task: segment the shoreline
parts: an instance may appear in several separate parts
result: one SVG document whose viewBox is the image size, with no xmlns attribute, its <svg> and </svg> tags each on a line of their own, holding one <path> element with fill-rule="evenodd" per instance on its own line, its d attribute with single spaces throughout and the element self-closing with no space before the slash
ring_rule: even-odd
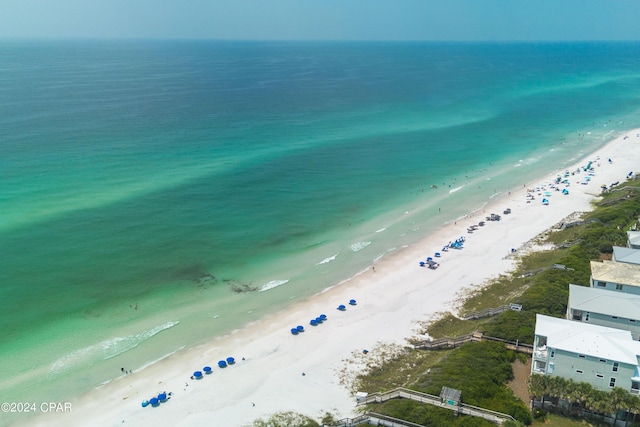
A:
<svg viewBox="0 0 640 427">
<path fill-rule="evenodd" d="M 640 152 L 628 151 L 628 144 L 640 144 L 639 129 L 625 132 L 568 169 L 573 170 L 600 155 L 594 181 L 585 186 L 575 183 L 586 174 L 570 177 L 569 196 L 553 192 L 549 206 L 542 206 L 540 196 L 530 203 L 526 202 L 525 189 L 552 182 L 558 172 L 550 174 L 528 185 L 489 199 L 485 205 L 461 218 L 454 219 L 423 238 L 417 243 L 401 249 L 355 275 L 287 308 L 202 345 L 187 349 L 160 360 L 141 371 L 118 378 L 70 402 L 72 412 L 43 414 L 26 420 L 20 425 L 83 425 L 90 419 L 92 425 L 150 424 L 191 426 L 199 424 L 241 426 L 274 412 L 292 410 L 318 419 L 325 410 L 335 413 L 340 418 L 353 417 L 356 399 L 339 383 L 338 372 L 353 355 L 365 349 L 374 351 L 378 342 L 403 344 L 412 336 L 417 322 L 431 319 L 440 312 L 454 308 L 461 291 L 480 286 L 499 274 L 512 269 L 516 261 L 509 255 L 511 247 L 517 249 L 573 212 L 591 210 L 590 203 L 600 192 L 600 185 L 620 181 L 640 162 Z M 461 236 L 466 238 L 465 249 L 443 252 L 437 271 L 419 267 L 418 262 L 440 250 L 444 244 Z M 172 399 L 156 408 L 142 408 L 140 403 L 162 391 L 173 392 Z M 503 216 L 501 222 L 489 222 L 470 235 L 465 229 L 492 212 Z M 213 367 L 213 373 L 200 380 L 191 380 L 189 375 L 207 365 Z M 217 368 L 217 361 L 230 356 L 236 358 L 236 363 L 224 369 Z M 310 326 L 308 321 L 323 312 L 329 319 L 317 327 Z M 306 331 L 294 337 L 289 330 L 297 325 L 303 325 Z M 340 303 L 347 306 L 344 312 L 335 309 Z M 504 208 L 512 208 L 512 214 L 502 215 Z M 357 306 L 348 305 L 350 299 L 357 299 Z"/>
</svg>

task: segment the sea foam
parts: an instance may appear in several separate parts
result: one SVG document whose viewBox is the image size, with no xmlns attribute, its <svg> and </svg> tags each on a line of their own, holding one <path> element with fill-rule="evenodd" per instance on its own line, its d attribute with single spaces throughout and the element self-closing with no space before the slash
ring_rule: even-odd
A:
<svg viewBox="0 0 640 427">
<path fill-rule="evenodd" d="M 372 243 L 368 241 L 364 241 L 362 242 L 358 242 L 351 245 L 351 249 L 353 252 L 357 252 L 365 248 L 371 244 Z"/>
<path fill-rule="evenodd" d="M 170 321 L 163 324 L 137 334 L 123 337 L 113 337 L 93 345 L 76 350 L 56 360 L 51 366 L 50 373 L 58 373 L 66 371 L 73 367 L 81 364 L 90 363 L 96 360 L 108 360 L 132 349 L 161 332 L 171 328 L 179 324 L 178 320 L 174 322 Z"/>
<path fill-rule="evenodd" d="M 340 253 L 336 253 L 336 254 L 330 257 L 328 257 L 317 263 L 316 265 L 320 265 L 328 263 L 336 259 L 339 254 Z"/>
<path fill-rule="evenodd" d="M 290 281 L 287 279 L 283 280 L 272 280 L 260 287 L 259 292 L 263 292 L 277 287 L 287 283 Z"/>
<path fill-rule="evenodd" d="M 458 191 L 464 187 L 464 185 L 450 190 L 449 189 L 449 194 L 453 193 Z"/>
</svg>

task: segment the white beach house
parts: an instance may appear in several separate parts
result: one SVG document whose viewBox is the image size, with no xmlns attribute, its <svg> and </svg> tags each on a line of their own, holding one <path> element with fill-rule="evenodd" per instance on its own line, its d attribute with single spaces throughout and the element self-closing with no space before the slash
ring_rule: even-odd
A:
<svg viewBox="0 0 640 427">
<path fill-rule="evenodd" d="M 591 271 L 590 286 L 594 288 L 603 289 L 631 294 L 640 295 L 640 265 L 633 264 L 629 263 L 604 260 L 605 261 L 591 261 Z"/>
<path fill-rule="evenodd" d="M 569 297 L 566 318 L 570 320 L 586 322 L 596 325 L 626 330 L 630 331 L 634 340 L 640 339 L 640 295 L 632 295 L 608 290 L 575 285 L 571 284 L 569 288 Z"/>
<path fill-rule="evenodd" d="M 613 246 L 613 261 L 627 263 L 631 264 L 640 265 L 640 249 L 635 249 L 627 247 Z"/>
<path fill-rule="evenodd" d="M 536 321 L 534 347 L 531 373 L 539 375 L 554 375 L 580 382 L 587 382 L 597 389 L 607 391 L 615 387 L 620 387 L 636 395 L 640 394 L 640 373 L 639 368 L 640 342 L 633 340 L 629 331 L 551 317 L 537 314 Z"/>
<path fill-rule="evenodd" d="M 640 249 L 640 231 L 630 230 L 631 231 L 627 231 L 627 243 L 629 248 L 638 249 Z"/>
</svg>

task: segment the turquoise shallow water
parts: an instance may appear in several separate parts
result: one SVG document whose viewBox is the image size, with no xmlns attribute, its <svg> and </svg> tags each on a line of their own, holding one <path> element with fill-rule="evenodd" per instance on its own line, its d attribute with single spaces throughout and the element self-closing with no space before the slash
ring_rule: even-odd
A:
<svg viewBox="0 0 640 427">
<path fill-rule="evenodd" d="M 633 44 L 467 44 L 139 42 L 78 41 L 38 42 L 0 42 L 0 331 L 0 400 L 45 399 L 54 391 L 61 396 L 77 395 L 117 376 L 123 366 L 134 370 L 173 352 L 231 330 L 342 280 L 440 225 L 484 204 L 489 198 L 568 163 L 626 129 L 640 126 L 640 46 Z"/>
</svg>

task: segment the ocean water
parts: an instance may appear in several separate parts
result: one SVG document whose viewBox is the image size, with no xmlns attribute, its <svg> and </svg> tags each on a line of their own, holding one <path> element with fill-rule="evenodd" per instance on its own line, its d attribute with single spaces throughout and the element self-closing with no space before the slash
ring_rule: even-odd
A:
<svg viewBox="0 0 640 427">
<path fill-rule="evenodd" d="M 518 44 L 404 43 L 310 43 L 170 41 L 0 41 L 0 401 L 50 401 L 53 393 L 59 398 L 78 395 L 120 376 L 120 367 L 137 370 L 161 358 L 240 327 L 346 279 L 438 227 L 484 205 L 488 200 L 587 154 L 620 133 L 640 125 L 640 44 L 626 43 Z"/>
</svg>

